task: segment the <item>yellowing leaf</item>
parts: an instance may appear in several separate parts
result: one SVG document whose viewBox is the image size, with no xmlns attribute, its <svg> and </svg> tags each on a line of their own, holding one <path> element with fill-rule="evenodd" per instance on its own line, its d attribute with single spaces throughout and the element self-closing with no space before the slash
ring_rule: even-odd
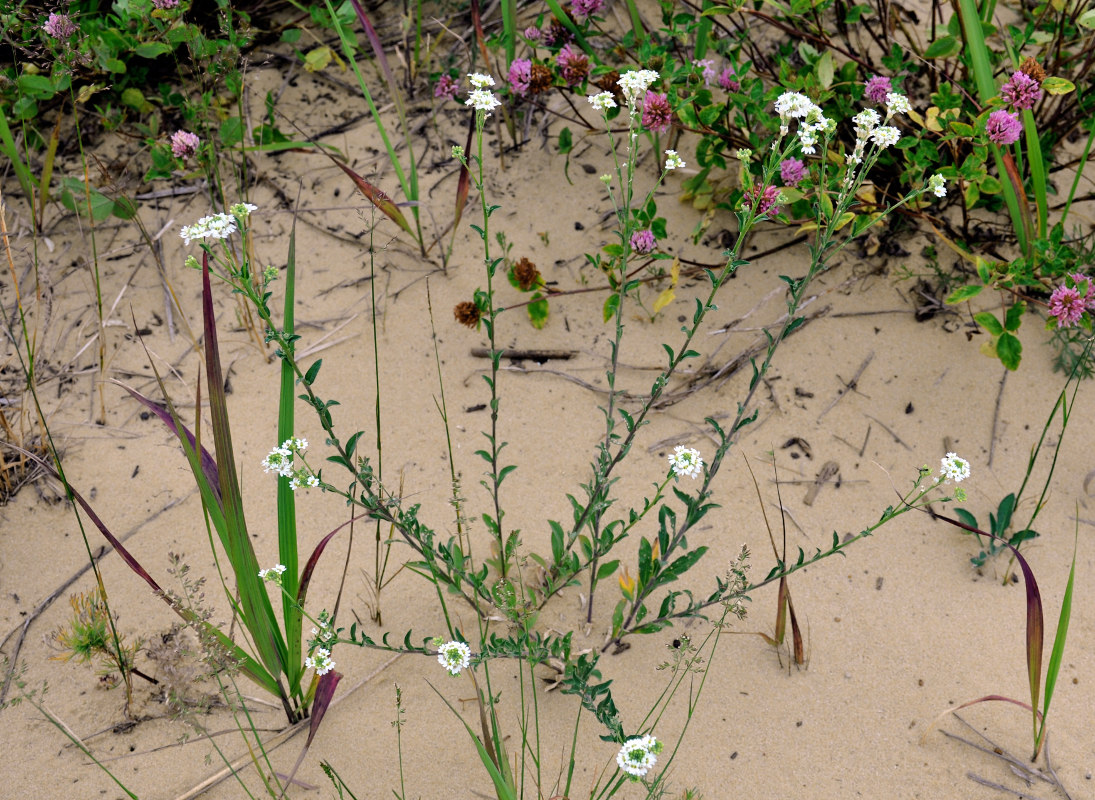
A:
<svg viewBox="0 0 1095 800">
<path fill-rule="evenodd" d="M 1048 77 L 1043 80 L 1041 85 L 1044 91 L 1052 95 L 1056 95 L 1067 94 L 1075 91 L 1075 85 L 1066 79 L 1058 77 Z"/>
<path fill-rule="evenodd" d="M 870 183 L 865 183 L 860 186 L 856 193 L 856 198 L 872 206 L 877 205 L 876 187 Z"/>
<path fill-rule="evenodd" d="M 851 212 L 845 212 L 838 219 L 834 230 L 838 231 L 853 221 L 857 216 Z"/>
<path fill-rule="evenodd" d="M 914 109 L 910 109 L 907 113 L 910 118 L 915 122 L 922 127 L 926 126 L 925 125 L 925 121 L 923 117 Z"/>
<path fill-rule="evenodd" d="M 680 271 L 680 263 L 679 258 L 675 258 L 671 270 L 671 285 L 661 292 L 653 305 L 653 310 L 654 314 L 658 313 L 672 302 L 675 298 L 675 287 L 678 283 Z"/>
</svg>

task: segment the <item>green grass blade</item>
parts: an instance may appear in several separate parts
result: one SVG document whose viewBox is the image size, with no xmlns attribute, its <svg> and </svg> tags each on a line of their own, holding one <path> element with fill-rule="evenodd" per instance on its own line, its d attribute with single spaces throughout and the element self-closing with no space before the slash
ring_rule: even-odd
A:
<svg viewBox="0 0 1095 800">
<path fill-rule="evenodd" d="M 501 0 L 501 7 L 503 26 L 504 47 L 506 55 L 507 65 L 514 61 L 517 36 L 516 5 L 516 0 Z"/>
<path fill-rule="evenodd" d="M 463 725 L 475 746 L 483 764 L 491 778 L 499 800 L 517 800 L 515 791 L 505 780 L 497 767 L 492 760 L 485 747 L 475 733 L 447 699 L 431 684 L 427 681 L 430 686 Z"/>
<path fill-rule="evenodd" d="M 1029 162 L 1038 217 L 1037 229 L 1039 238 L 1047 238 L 1047 186 L 1044 160 L 1035 120 L 1031 109 L 1023 109 L 1022 114 L 1026 143 L 1027 158 Z"/>
<path fill-rule="evenodd" d="M 707 49 L 713 24 L 713 20 L 711 16 L 702 14 L 702 13 L 715 6 L 713 0 L 703 0 L 702 7 L 701 15 L 697 24 L 696 33 L 696 38 L 694 50 L 694 59 L 699 60 L 704 59 Z"/>
<path fill-rule="evenodd" d="M 557 0 L 546 0 L 547 5 L 556 19 L 574 36 L 576 41 L 585 53 L 592 56 L 594 51 L 589 44 L 571 18 L 563 9 Z M 633 16 L 633 25 L 637 23 L 637 18 Z"/>
<path fill-rule="evenodd" d="M 1058 625 L 1047 668 L 1045 684 L 1041 727 L 1035 744 L 1036 750 L 1035 757 L 1040 749 L 1044 736 L 1045 723 L 1059 673 L 1066 641 L 1071 614 L 1078 540 L 1078 521 L 1074 541 L 1074 551 L 1068 580 L 1062 603 Z"/>
<path fill-rule="evenodd" d="M 208 392 L 214 441 L 226 527 L 226 551 L 234 573 L 240 598 L 241 620 L 251 637 L 260 659 L 269 672 L 276 675 L 286 671 L 287 654 L 263 580 L 258 576 L 259 566 L 246 526 L 241 492 L 234 462 L 235 458 L 229 423 L 210 282 L 207 252 L 203 257 L 203 292 L 202 300 Z"/>
<path fill-rule="evenodd" d="M 33 207 L 34 192 L 38 185 L 28 167 L 19 157 L 18 150 L 7 121 L 6 113 L 0 113 L 0 150 L 8 159 L 12 165 L 22 189 L 27 198 L 28 206 Z"/>
<path fill-rule="evenodd" d="M 287 651 L 286 672 L 290 692 L 298 695 L 303 671 L 301 634 L 302 628 L 302 613 L 295 601 L 299 583 L 295 494 L 287 481 L 278 477 L 277 485 L 279 562 L 287 568 L 283 574 L 282 612 Z M 291 361 L 284 357 L 281 362 L 281 375 L 277 440 L 279 444 L 295 436 L 294 402 L 295 398 L 295 373 Z M 295 238 L 296 214 L 294 213 L 288 248 L 283 317 L 283 328 L 286 336 L 291 337 L 294 331 L 295 279 Z"/>
<path fill-rule="evenodd" d="M 995 82 L 987 45 L 984 38 L 980 14 L 973 0 L 958 0 L 958 5 L 962 30 L 966 45 L 966 50 L 977 87 L 980 103 L 985 104 L 998 93 Z M 1004 197 L 1021 250 L 1029 256 L 1031 243 L 1028 239 L 1015 189 L 1005 177 L 1007 173 L 999 147 L 993 144 L 992 149 L 1003 189 Z"/>
</svg>

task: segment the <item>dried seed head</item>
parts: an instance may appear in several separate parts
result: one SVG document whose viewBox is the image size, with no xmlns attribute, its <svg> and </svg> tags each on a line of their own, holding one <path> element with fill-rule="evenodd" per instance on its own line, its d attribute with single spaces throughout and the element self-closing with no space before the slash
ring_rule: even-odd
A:
<svg viewBox="0 0 1095 800">
<path fill-rule="evenodd" d="M 534 95 L 550 89 L 553 83 L 553 76 L 550 68 L 542 64 L 537 63 L 533 63 L 530 68 L 529 87 L 529 94 Z"/>
<path fill-rule="evenodd" d="M 454 316 L 457 322 L 469 328 L 474 328 L 478 325 L 480 318 L 480 311 L 474 302 L 468 301 L 464 301 L 457 304 L 454 308 Z"/>
<path fill-rule="evenodd" d="M 521 291 L 528 291 L 537 285 L 541 276 L 535 264 L 525 257 L 523 257 L 514 265 L 513 274 Z"/>
<path fill-rule="evenodd" d="M 1040 84 L 1044 81 L 1046 74 L 1042 66 L 1032 57 L 1027 57 L 1022 63 L 1019 70 Z"/>
</svg>

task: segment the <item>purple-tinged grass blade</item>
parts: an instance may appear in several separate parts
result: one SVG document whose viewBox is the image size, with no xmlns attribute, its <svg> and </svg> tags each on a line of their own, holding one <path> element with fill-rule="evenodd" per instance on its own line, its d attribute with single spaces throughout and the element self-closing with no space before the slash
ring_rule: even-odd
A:
<svg viewBox="0 0 1095 800">
<path fill-rule="evenodd" d="M 476 35 L 478 45 L 485 64 L 489 69 L 490 61 L 489 52 L 486 45 L 486 38 L 482 24 L 480 7 L 478 0 L 471 0 L 470 5 L 470 13 Z"/>
<path fill-rule="evenodd" d="M 332 157 L 333 162 L 338 165 L 355 184 L 360 192 L 379 210 L 408 233 L 415 237 L 414 231 L 395 203 L 381 190 L 371 184 L 350 168 Z"/>
<path fill-rule="evenodd" d="M 1038 711 L 1044 636 L 1044 627 L 1043 606 L 1039 588 L 1032 570 L 1020 551 L 1005 539 L 954 519 L 936 514 L 937 518 L 970 532 L 996 540 L 1004 544 L 1011 550 L 1019 564 L 1024 577 L 1027 610 L 1026 629 L 1026 652 L 1031 701 L 1030 707 L 1035 716 L 1035 726 L 1037 726 Z M 989 699 L 1007 699 L 993 697 Z"/>
<path fill-rule="evenodd" d="M 197 449 L 199 455 L 202 472 L 209 484 L 219 504 L 221 500 L 218 471 L 216 463 L 213 457 L 204 446 L 199 447 L 196 436 L 183 423 L 177 423 L 174 417 L 165 409 L 161 406 L 130 387 L 120 384 L 129 394 L 144 405 L 152 412 L 180 439 L 184 436 L 192 449 Z"/>
<path fill-rule="evenodd" d="M 358 520 L 366 517 L 369 515 L 363 514 L 351 518 L 326 535 L 317 545 L 309 558 L 301 575 L 297 599 L 298 606 L 304 606 L 308 587 L 311 579 L 320 557 L 330 540 L 345 527 Z"/>
<path fill-rule="evenodd" d="M 457 185 L 453 229 L 458 225 L 467 202 L 470 185 L 470 171 L 468 166 L 465 162 L 461 167 Z M 475 129 L 475 115 L 470 115 L 468 119 L 469 128 L 464 152 L 469 153 L 472 146 Z"/>
<path fill-rule="evenodd" d="M 343 675 L 335 671 L 330 671 L 319 677 L 312 704 L 312 708 L 307 739 L 291 771 L 284 782 L 285 786 L 279 795 L 279 799 L 284 797 L 289 785 L 296 782 L 294 779 L 297 772 L 312 744 L 315 735 L 333 698 L 337 685 Z"/>
</svg>

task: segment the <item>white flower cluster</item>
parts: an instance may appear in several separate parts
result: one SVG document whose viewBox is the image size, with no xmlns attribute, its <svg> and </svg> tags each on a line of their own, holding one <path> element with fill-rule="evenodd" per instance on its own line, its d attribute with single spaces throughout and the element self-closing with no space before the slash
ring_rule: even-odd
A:
<svg viewBox="0 0 1095 800">
<path fill-rule="evenodd" d="M 310 649 L 315 649 L 320 647 L 326 648 L 329 652 L 337 641 L 337 633 L 333 628 L 333 624 L 329 612 L 322 610 L 317 619 L 317 626 L 311 629 L 311 639 L 308 643 Z"/>
<path fill-rule="evenodd" d="M 969 462 L 957 456 L 957 454 L 951 452 L 941 459 L 941 465 L 940 476 L 948 485 L 952 480 L 957 484 L 970 476 L 970 467 Z"/>
<path fill-rule="evenodd" d="M 275 447 L 261 462 L 265 473 L 273 472 L 279 475 L 290 479 L 290 487 L 294 492 L 301 487 L 315 488 L 320 485 L 319 479 L 306 467 L 296 468 L 294 464 L 294 455 L 303 455 L 309 446 L 306 439 L 293 437 L 286 440 L 279 447 Z"/>
<path fill-rule="evenodd" d="M 936 195 L 934 196 L 941 198 L 946 196 L 947 192 L 945 178 L 941 175 L 937 173 L 930 177 L 928 183 L 928 189 Z"/>
<path fill-rule="evenodd" d="M 185 245 L 189 246 L 193 240 L 210 238 L 217 239 L 226 239 L 238 230 L 236 218 L 230 214 L 219 213 L 201 218 L 192 226 L 183 226 L 180 233 Z"/>
<path fill-rule="evenodd" d="M 331 659 L 329 650 L 322 647 L 317 647 L 313 654 L 305 659 L 305 667 L 315 669 L 317 675 L 321 676 L 325 674 L 335 667 L 335 662 Z"/>
<path fill-rule="evenodd" d="M 665 150 L 666 160 L 664 165 L 666 170 L 671 170 L 685 167 L 686 163 L 682 159 L 675 150 L 668 149 Z"/>
<path fill-rule="evenodd" d="M 658 71 L 645 70 L 630 71 L 625 73 L 617 80 L 617 84 L 621 90 L 632 112 L 636 113 L 645 98 L 645 94 L 648 89 L 659 77 Z"/>
<path fill-rule="evenodd" d="M 286 570 L 285 566 L 281 564 L 277 564 L 273 567 L 268 569 L 262 569 L 258 572 L 258 576 L 263 580 L 269 582 L 274 583 L 280 586 L 283 574 Z"/>
<path fill-rule="evenodd" d="M 694 479 L 703 473 L 703 460 L 698 450 L 691 448 L 687 448 L 683 445 L 677 445 L 673 453 L 668 456 L 670 467 L 675 477 L 690 477 Z"/>
<path fill-rule="evenodd" d="M 644 736 L 627 740 L 618 753 L 616 758 L 619 768 L 635 779 L 645 776 L 649 770 L 655 766 L 658 755 L 664 747 L 658 740 L 649 734 Z"/>
<path fill-rule="evenodd" d="M 596 110 L 606 112 L 610 109 L 618 107 L 611 92 L 606 91 L 595 95 L 589 95 L 587 98 L 591 106 Z"/>
<path fill-rule="evenodd" d="M 487 74 L 471 73 L 467 76 L 473 88 L 464 104 L 470 106 L 479 111 L 485 112 L 485 116 L 489 116 L 492 110 L 502 104 L 488 88 L 495 85 L 493 77 Z"/>
<path fill-rule="evenodd" d="M 886 96 L 887 120 L 898 113 L 907 114 L 911 111 L 911 106 L 906 96 L 898 93 L 888 93 Z"/>
<path fill-rule="evenodd" d="M 464 669 L 470 665 L 471 653 L 470 647 L 465 642 L 451 641 L 439 646 L 438 661 L 452 676 L 457 676 Z"/>
<path fill-rule="evenodd" d="M 819 135 L 830 135 L 835 129 L 835 123 L 824 115 L 821 109 L 804 95 L 797 92 L 785 92 L 776 99 L 775 110 L 781 119 L 780 136 L 786 136 L 789 132 L 789 123 L 791 119 L 799 119 L 798 139 L 803 153 L 813 155 L 816 151 L 816 146 Z"/>
</svg>

